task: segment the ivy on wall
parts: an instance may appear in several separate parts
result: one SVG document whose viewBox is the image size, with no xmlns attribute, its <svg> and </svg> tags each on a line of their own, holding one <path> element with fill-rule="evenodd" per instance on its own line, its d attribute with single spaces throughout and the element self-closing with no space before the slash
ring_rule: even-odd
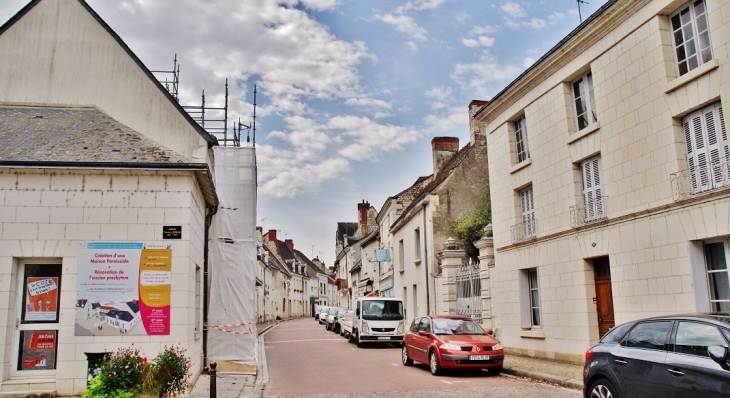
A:
<svg viewBox="0 0 730 398">
<path fill-rule="evenodd" d="M 488 185 L 485 190 L 485 199 L 477 205 L 477 207 L 452 221 L 452 231 L 462 243 L 467 254 L 471 258 L 477 260 L 479 252 L 474 243 L 483 237 L 483 228 L 487 225 L 491 223 L 491 203 Z"/>
</svg>

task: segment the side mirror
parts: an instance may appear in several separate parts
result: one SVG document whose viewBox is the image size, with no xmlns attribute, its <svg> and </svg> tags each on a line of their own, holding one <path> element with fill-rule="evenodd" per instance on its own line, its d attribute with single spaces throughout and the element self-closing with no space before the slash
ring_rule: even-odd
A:
<svg viewBox="0 0 730 398">
<path fill-rule="evenodd" d="M 729 353 L 727 347 L 719 346 L 709 346 L 708 349 L 708 353 L 711 358 L 716 362 L 721 365 L 722 368 L 728 370 L 729 368 L 728 363 L 728 359 Z"/>
<path fill-rule="evenodd" d="M 431 334 L 427 332 L 422 330 L 419 330 L 418 333 L 421 336 L 429 337 L 430 335 Z"/>
<path fill-rule="evenodd" d="M 487 332 L 488 335 L 493 336 L 494 334 L 493 330 L 491 329 L 490 328 Z"/>
<path fill-rule="evenodd" d="M 355 312 L 355 314 L 358 318 L 360 315 L 360 310 L 358 307 Z"/>
</svg>

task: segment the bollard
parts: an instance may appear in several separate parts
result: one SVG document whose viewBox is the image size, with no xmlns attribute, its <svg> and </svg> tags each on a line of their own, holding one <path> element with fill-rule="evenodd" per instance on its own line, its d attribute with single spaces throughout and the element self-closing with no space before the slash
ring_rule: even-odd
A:
<svg viewBox="0 0 730 398">
<path fill-rule="evenodd" d="M 210 372 L 209 370 L 210 378 L 210 398 L 215 398 L 217 397 L 216 386 L 216 370 L 217 364 L 216 362 L 212 362 L 211 364 L 210 362 Z"/>
</svg>

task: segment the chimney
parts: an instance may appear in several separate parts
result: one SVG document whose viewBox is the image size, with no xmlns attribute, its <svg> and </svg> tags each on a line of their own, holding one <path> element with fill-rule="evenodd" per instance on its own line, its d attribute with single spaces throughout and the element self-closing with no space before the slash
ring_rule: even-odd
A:
<svg viewBox="0 0 730 398">
<path fill-rule="evenodd" d="M 481 136 L 479 137 L 486 142 L 486 136 L 484 132 L 482 132 L 480 128 L 477 124 L 475 118 L 476 113 L 489 103 L 488 101 L 478 100 L 472 100 L 469 105 L 468 110 L 469 117 L 470 135 L 470 141 L 473 146 L 477 140 L 477 136 Z"/>
<path fill-rule="evenodd" d="M 294 249 L 293 240 L 291 239 L 286 239 L 285 242 L 286 245 L 289 250 L 293 255 L 294 253 Z"/>
<path fill-rule="evenodd" d="M 433 162 L 433 172 L 435 176 L 441 169 L 459 150 L 459 139 L 456 137 L 434 137 L 431 142 L 432 146 Z"/>
<path fill-rule="evenodd" d="M 370 207 L 370 204 L 364 200 L 360 203 L 358 203 L 359 224 L 362 225 L 367 225 L 368 220 L 367 217 L 368 211 Z"/>
<path fill-rule="evenodd" d="M 270 229 L 268 233 L 268 240 L 271 242 L 276 242 L 277 240 L 277 234 L 275 229 Z"/>
</svg>

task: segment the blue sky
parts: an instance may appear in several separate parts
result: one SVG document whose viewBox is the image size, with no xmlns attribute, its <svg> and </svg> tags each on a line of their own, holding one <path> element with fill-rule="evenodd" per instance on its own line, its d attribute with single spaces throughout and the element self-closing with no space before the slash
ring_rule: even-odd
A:
<svg viewBox="0 0 730 398">
<path fill-rule="evenodd" d="M 279 239 L 293 239 L 295 247 L 307 255 L 320 256 L 329 267 L 333 264 L 336 223 L 357 221 L 357 203 L 365 200 L 379 210 L 387 198 L 410 186 L 418 177 L 432 174 L 430 140 L 436 136 L 455 136 L 463 146 L 469 140 L 467 106 L 471 100 L 489 100 L 579 24 L 577 0 L 278 0 L 86 0 L 151 70 L 170 70 L 175 53 L 181 66 L 180 100 L 183 105 L 199 103 L 201 90 L 205 90 L 207 103 L 222 104 L 224 80 L 229 78 L 229 120 L 251 123 L 254 84 L 258 86 L 256 140 L 259 171 L 259 226 L 279 230 Z M 24 0 L 0 0 L 0 24 L 5 22 L 28 2 Z M 603 5 L 607 0 L 592 0 L 581 5 L 583 20 Z"/>
</svg>

